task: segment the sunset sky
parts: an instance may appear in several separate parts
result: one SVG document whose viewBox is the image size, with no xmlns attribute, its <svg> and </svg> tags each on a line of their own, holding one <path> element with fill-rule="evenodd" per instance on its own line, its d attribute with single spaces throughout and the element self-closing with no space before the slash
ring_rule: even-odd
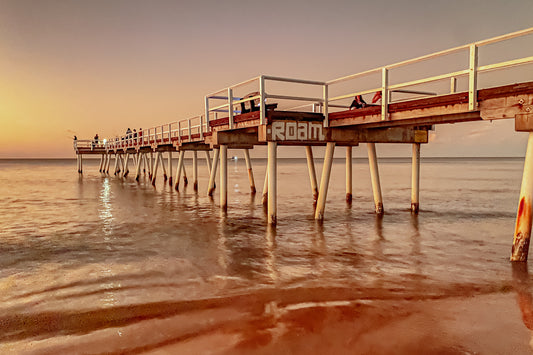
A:
<svg viewBox="0 0 533 355">
<path fill-rule="evenodd" d="M 126 128 L 146 128 L 202 113 L 204 94 L 261 74 L 320 80 L 327 80 L 526 28 L 533 26 L 533 0 L 484 1 L 478 0 L 346 1 L 337 0 L 323 1 L 205 1 L 69 0 L 0 0 L 0 158 L 73 157 L 72 136 L 91 138 L 96 132 L 102 137 L 122 134 Z M 422 156 L 523 156 L 527 134 L 514 132 L 513 120 L 501 122 L 438 126 L 429 145 L 423 147 Z M 382 155 L 393 156 L 409 154 L 410 147 L 381 146 L 377 149 Z M 523 70 L 524 81 L 533 80 L 530 66 Z"/>
</svg>

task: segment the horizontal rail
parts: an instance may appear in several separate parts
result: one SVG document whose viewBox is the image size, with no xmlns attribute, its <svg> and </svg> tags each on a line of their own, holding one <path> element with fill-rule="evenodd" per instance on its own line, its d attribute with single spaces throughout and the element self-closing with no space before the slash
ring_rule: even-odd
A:
<svg viewBox="0 0 533 355">
<path fill-rule="evenodd" d="M 489 71 L 506 68 L 508 68 L 529 63 L 533 63 L 533 56 L 512 60 L 498 63 L 489 65 L 486 65 L 478 67 L 478 72 L 481 71 L 485 71 L 483 72 Z"/>
<path fill-rule="evenodd" d="M 315 85 L 326 85 L 326 82 L 316 81 L 307 80 L 299 79 L 287 78 L 271 76 L 265 76 L 264 74 L 263 78 L 266 80 L 294 83 L 304 84 Z"/>
<path fill-rule="evenodd" d="M 373 89 L 372 89 L 356 92 L 338 96 L 334 97 L 328 99 L 328 101 L 336 101 L 348 98 L 354 97 L 358 95 L 362 95 L 371 93 L 375 93 L 377 91 L 381 91 L 381 88 L 375 88 Z"/>
<path fill-rule="evenodd" d="M 287 100 L 304 101 L 308 101 L 324 103 L 324 99 L 322 98 L 314 98 L 304 97 L 292 96 L 280 95 L 276 95 L 268 94 L 267 97 L 270 98 L 282 100 Z"/>
<path fill-rule="evenodd" d="M 234 89 L 234 88 L 242 86 L 250 83 L 261 78 L 261 76 L 257 76 L 257 77 L 252 78 L 244 81 L 227 87 L 211 93 L 206 95 L 207 97 L 211 98 L 211 96 L 216 96 L 214 95 L 222 92 L 227 91 L 228 88 Z"/>
<path fill-rule="evenodd" d="M 451 73 L 444 74 L 431 77 L 412 81 L 393 85 L 389 85 L 388 89 L 392 90 L 405 87 L 417 85 L 425 83 L 427 83 L 459 76 L 466 75 L 469 73 L 469 70 L 461 70 L 463 71 L 458 71 Z"/>
</svg>

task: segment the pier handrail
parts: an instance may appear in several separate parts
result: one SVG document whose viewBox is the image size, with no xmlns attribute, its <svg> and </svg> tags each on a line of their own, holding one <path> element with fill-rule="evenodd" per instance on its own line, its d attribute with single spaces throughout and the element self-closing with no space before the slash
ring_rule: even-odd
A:
<svg viewBox="0 0 533 355">
<path fill-rule="evenodd" d="M 533 56 L 521 58 L 480 66 L 478 66 L 478 49 L 483 46 L 500 42 L 531 34 L 533 33 L 533 27 L 530 28 L 506 34 L 441 51 L 421 56 L 416 58 L 395 63 L 357 73 L 331 80 L 326 82 L 327 86 L 330 86 L 359 78 L 373 74 L 381 73 L 381 86 L 373 89 L 356 91 L 328 98 L 328 102 L 341 100 L 358 95 L 362 95 L 378 91 L 381 91 L 381 116 L 382 120 L 388 119 L 388 107 L 392 92 L 399 92 L 399 89 L 417 85 L 429 83 L 446 79 L 451 79 L 450 91 L 455 93 L 456 79 L 460 77 L 468 76 L 469 110 L 473 111 L 477 109 L 477 79 L 479 73 L 508 68 L 520 65 L 533 63 Z M 394 69 L 451 54 L 457 53 L 465 50 L 469 50 L 468 63 L 468 68 L 462 70 L 391 85 L 389 85 L 389 72 Z"/>
<path fill-rule="evenodd" d="M 266 124 L 266 103 L 267 99 L 291 100 L 296 101 L 303 101 L 320 102 L 324 107 L 325 122 L 327 126 L 327 82 L 264 75 L 259 76 L 211 93 L 204 97 L 206 123 L 209 126 L 210 117 L 212 113 L 223 111 L 227 112 L 230 130 L 234 125 L 234 115 L 241 112 L 234 109 L 234 105 L 250 101 L 259 100 L 260 124 L 262 125 Z M 272 93 L 267 93 L 266 88 L 266 84 L 268 81 L 289 83 L 306 85 L 323 86 L 323 94 L 321 98 L 304 96 L 280 95 Z M 258 94 L 250 97 L 234 97 L 233 90 L 238 87 L 251 84 L 253 83 L 258 87 Z M 221 100 L 226 101 L 222 104 L 211 107 L 210 100 Z M 227 95 L 220 96 L 224 91 Z"/>
<path fill-rule="evenodd" d="M 263 75 L 257 76 L 211 93 L 204 96 L 204 114 L 145 129 L 134 133 L 100 140 L 97 144 L 91 140 L 80 140 L 74 141 L 74 149 L 90 149 L 101 148 L 113 150 L 144 146 L 151 146 L 161 144 L 173 144 L 176 140 L 180 143 L 184 140 L 191 141 L 195 139 L 202 140 L 205 133 L 210 132 L 211 128 L 209 124 L 211 117 L 218 118 L 218 114 L 223 113 L 227 114 L 230 129 L 234 127 L 234 116 L 241 112 L 234 109 L 234 105 L 250 101 L 259 100 L 260 124 L 266 124 L 266 100 L 271 99 L 311 102 L 297 107 L 312 106 L 314 112 L 319 105 L 325 118 L 324 123 L 325 128 L 329 125 L 329 107 L 344 109 L 346 105 L 333 103 L 358 95 L 363 95 L 381 91 L 381 114 L 382 120 L 388 119 L 389 107 L 392 93 L 408 93 L 416 95 L 434 96 L 439 94 L 432 92 L 406 89 L 413 86 L 445 80 L 450 80 L 450 93 L 455 92 L 458 77 L 468 77 L 469 111 L 477 110 L 477 79 L 479 73 L 509 68 L 533 63 L 533 56 L 531 56 L 478 66 L 478 51 L 480 47 L 528 35 L 533 34 L 533 27 L 526 29 L 463 45 L 391 64 L 323 82 L 318 81 Z M 468 67 L 461 70 L 394 84 L 389 84 L 389 74 L 390 70 L 468 50 Z M 315 86 L 322 86 L 322 97 L 281 95 L 266 91 L 266 85 L 268 81 L 290 83 Z M 348 92 L 329 98 L 330 85 L 331 86 L 373 74 L 381 74 L 381 83 L 369 89 Z M 256 84 L 258 94 L 250 97 L 237 97 L 232 94 L 234 89 L 251 84 Z M 223 103 L 210 107 L 210 100 L 222 101 Z"/>
</svg>

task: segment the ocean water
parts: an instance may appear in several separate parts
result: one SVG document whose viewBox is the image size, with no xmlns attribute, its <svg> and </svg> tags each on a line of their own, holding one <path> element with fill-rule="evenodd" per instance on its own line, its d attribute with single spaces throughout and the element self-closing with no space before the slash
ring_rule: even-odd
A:
<svg viewBox="0 0 533 355">
<path fill-rule="evenodd" d="M 58 349 L 67 353 L 139 353 L 157 351 L 170 344 L 178 345 L 204 335 L 210 327 L 229 327 L 228 322 L 240 322 L 260 313 L 308 302 L 334 302 L 388 299 L 418 300 L 510 292 L 513 276 L 509 259 L 524 159 L 463 159 L 426 158 L 421 163 L 420 214 L 410 214 L 410 159 L 381 159 L 379 163 L 385 213 L 381 218 L 375 215 L 367 160 L 353 159 L 353 203 L 345 202 L 344 160 L 335 160 L 323 224 L 313 221 L 313 203 L 305 159 L 280 159 L 278 167 L 278 226 L 268 227 L 261 197 L 266 160 L 252 160 L 258 193 L 251 195 L 244 159 L 229 162 L 229 206 L 226 214 L 219 209 L 218 188 L 213 199 L 206 195 L 208 175 L 204 160 L 200 161 L 199 192 L 194 192 L 191 183 L 177 192 L 159 177 L 154 188 L 143 174 L 139 180 L 99 174 L 97 161 L 85 160 L 83 176 L 76 172 L 76 160 L 0 160 L 0 345 L 3 353 L 50 353 Z M 238 305 L 232 312 L 248 311 L 241 319 L 229 311 L 198 318 L 196 312 L 215 312 L 229 304 Z M 317 160 L 317 175 L 320 180 L 321 160 Z M 185 162 L 191 180 L 191 161 Z M 172 327 L 161 323 L 173 317 Z"/>
</svg>

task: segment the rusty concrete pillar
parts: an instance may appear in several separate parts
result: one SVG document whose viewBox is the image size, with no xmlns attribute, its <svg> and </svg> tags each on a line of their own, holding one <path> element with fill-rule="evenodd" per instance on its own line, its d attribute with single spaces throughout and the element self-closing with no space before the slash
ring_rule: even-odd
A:
<svg viewBox="0 0 533 355">
<path fill-rule="evenodd" d="M 210 169 L 210 176 L 208 188 L 208 196 L 212 196 L 213 193 L 215 188 L 215 183 L 217 170 L 219 159 L 219 155 L 220 149 L 218 148 L 214 148 L 214 154 L 211 168 Z"/>
<path fill-rule="evenodd" d="M 172 186 L 173 179 L 172 172 L 172 151 L 169 150 L 168 153 L 168 172 L 169 186 Z"/>
<path fill-rule="evenodd" d="M 277 221 L 277 142 L 268 141 L 268 146 L 268 224 L 272 225 L 276 225 Z"/>
<path fill-rule="evenodd" d="M 415 213 L 415 214 L 419 212 L 419 196 L 420 174 L 420 147 L 421 147 L 420 143 L 414 143 L 412 146 L 412 175 L 411 198 L 411 212 Z"/>
<path fill-rule="evenodd" d="M 319 195 L 318 188 L 314 160 L 312 148 L 311 146 L 306 146 L 306 155 L 309 174 L 311 187 L 313 198 L 313 202 L 316 203 L 318 198 L 318 193 Z"/>
<path fill-rule="evenodd" d="M 227 171 L 228 173 L 227 165 L 228 167 L 227 158 L 227 145 L 221 145 L 220 148 L 220 202 L 220 206 L 223 211 L 227 211 Z"/>
<path fill-rule="evenodd" d="M 181 175 L 183 165 L 184 161 L 184 155 L 185 151 L 181 150 L 180 149 L 179 154 L 178 165 L 176 170 L 175 189 L 177 191 L 179 191 L 179 183 Z"/>
<path fill-rule="evenodd" d="M 249 155 L 249 151 L 248 149 L 244 149 L 244 155 L 248 173 L 249 181 L 250 185 L 251 193 L 254 194 L 256 193 L 256 189 L 255 184 L 253 173 L 250 156 Z"/>
<path fill-rule="evenodd" d="M 352 152 L 352 148 L 353 147 L 350 146 L 346 147 L 346 163 L 345 161 L 346 167 L 346 202 L 351 203 L 352 201 Z"/>
<path fill-rule="evenodd" d="M 265 172 L 265 176 L 262 194 L 262 204 L 265 206 L 269 205 L 268 204 L 268 167 L 267 165 Z"/>
<path fill-rule="evenodd" d="M 327 195 L 328 188 L 330 177 L 335 145 L 335 142 L 327 142 L 324 164 L 322 170 L 319 193 L 315 213 L 315 219 L 319 220 L 323 220 Z"/>
<path fill-rule="evenodd" d="M 375 143 L 367 143 L 368 154 L 372 185 L 376 214 L 384 214 L 382 196 L 380 182 L 378 166 Z"/>
<path fill-rule="evenodd" d="M 193 190 L 197 192 L 198 190 L 198 163 L 197 152 L 195 149 L 193 152 Z"/>
<path fill-rule="evenodd" d="M 521 188 L 514 235 L 511 257 L 510 258 L 511 261 L 527 261 L 530 241 L 532 222 L 532 211 L 533 189 L 533 132 L 529 132 L 526 154 L 525 158 Z"/>
</svg>

